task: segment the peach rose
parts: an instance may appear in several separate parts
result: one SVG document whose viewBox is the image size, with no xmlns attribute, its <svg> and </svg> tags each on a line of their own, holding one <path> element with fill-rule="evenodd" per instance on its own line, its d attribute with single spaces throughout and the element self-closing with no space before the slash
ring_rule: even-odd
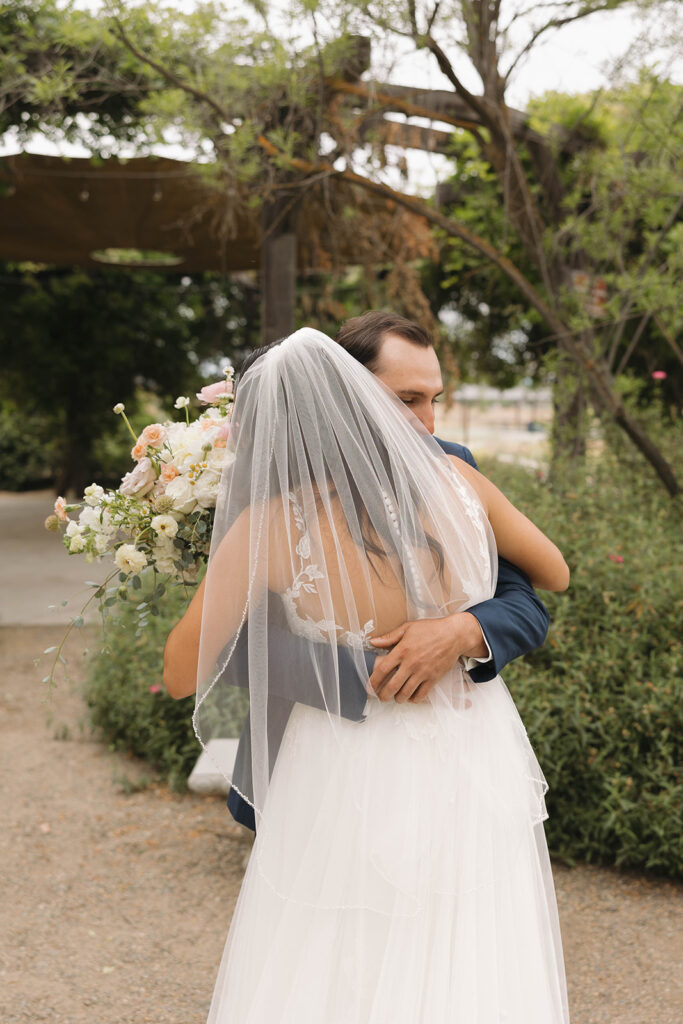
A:
<svg viewBox="0 0 683 1024">
<path fill-rule="evenodd" d="M 54 513 L 62 523 L 68 519 L 66 509 L 66 502 L 64 497 L 58 496 L 54 503 Z"/>
<path fill-rule="evenodd" d="M 142 443 L 154 447 L 160 447 L 163 443 L 167 435 L 167 431 L 165 427 L 158 423 L 154 423 L 145 427 L 142 433 L 138 439 L 138 443 Z"/>
<path fill-rule="evenodd" d="M 161 481 L 168 483 L 176 477 L 179 472 L 176 466 L 171 463 L 166 463 L 162 465 L 160 476 Z"/>
<path fill-rule="evenodd" d="M 134 460 L 138 462 L 146 455 L 147 445 L 140 441 L 138 441 L 135 446 L 131 450 L 131 456 Z"/>
</svg>

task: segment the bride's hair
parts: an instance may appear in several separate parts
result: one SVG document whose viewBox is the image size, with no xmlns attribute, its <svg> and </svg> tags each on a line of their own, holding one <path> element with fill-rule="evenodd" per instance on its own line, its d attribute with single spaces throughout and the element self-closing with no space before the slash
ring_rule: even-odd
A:
<svg viewBox="0 0 683 1024">
<path fill-rule="evenodd" d="M 372 523 L 349 467 L 348 476 L 348 485 L 359 524 L 360 536 L 356 540 L 361 542 L 368 557 L 369 564 L 379 578 L 380 574 L 373 557 L 387 559 L 387 548 L 396 550 L 396 543 L 393 534 L 389 530 L 385 536 L 380 537 Z M 255 349 L 247 356 L 241 365 L 236 384 L 235 395 L 246 372 L 260 359 L 286 339 L 282 338 Z M 387 474 L 387 479 L 391 482 L 393 478 L 388 451 L 383 438 L 369 423 L 366 427 Z M 427 533 L 426 540 L 442 582 L 445 563 L 443 549 L 437 540 Z M 311 479 L 315 476 L 309 463 L 308 469 Z M 394 315 L 382 314 L 383 318 L 390 318 Z M 414 493 L 413 498 L 418 504 L 418 496 Z M 404 321 L 402 317 L 394 317 L 395 320 Z M 359 320 L 364 319 L 359 317 L 352 319 Z"/>
</svg>

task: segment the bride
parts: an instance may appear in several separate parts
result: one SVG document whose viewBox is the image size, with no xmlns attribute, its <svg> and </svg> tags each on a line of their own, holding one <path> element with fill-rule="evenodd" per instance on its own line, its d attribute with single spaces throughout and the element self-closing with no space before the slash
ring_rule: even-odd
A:
<svg viewBox="0 0 683 1024">
<path fill-rule="evenodd" d="M 201 742 L 226 734 L 233 686 L 248 687 L 249 712 L 244 749 L 235 766 L 231 784 L 254 809 L 257 834 L 228 933 L 208 1019 L 211 1024 L 564 1024 L 569 1020 L 558 916 L 543 826 L 547 785 L 503 679 L 475 684 L 458 664 L 428 692 L 406 700 L 375 693 L 369 685 L 370 639 L 411 619 L 444 616 L 493 596 L 499 553 L 521 567 L 541 589 L 565 590 L 569 573 L 559 550 L 484 477 L 455 457 L 447 455 L 395 395 L 329 337 L 304 328 L 270 349 L 250 367 L 238 384 L 229 445 L 234 457 L 222 480 L 207 574 L 166 644 L 164 681 L 174 697 L 197 691 L 194 725 Z M 268 643 L 282 621 L 297 643 Z M 235 648 L 245 630 L 247 653 L 236 668 Z M 349 698 L 354 686 L 363 694 L 360 706 Z"/>
</svg>

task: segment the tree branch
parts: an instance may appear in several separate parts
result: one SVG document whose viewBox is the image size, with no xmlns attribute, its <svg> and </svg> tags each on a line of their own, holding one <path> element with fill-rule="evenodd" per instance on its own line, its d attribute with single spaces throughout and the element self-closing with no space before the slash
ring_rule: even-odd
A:
<svg viewBox="0 0 683 1024">
<path fill-rule="evenodd" d="M 628 292 L 617 322 L 610 346 L 608 364 L 611 368 L 616 357 L 616 352 L 633 304 L 633 292 L 636 285 L 640 283 L 648 269 L 661 243 L 677 221 L 683 205 L 683 196 L 682 194 L 649 249 L 643 256 L 633 286 Z"/>
<path fill-rule="evenodd" d="M 652 317 L 652 313 L 648 312 L 642 317 L 626 350 L 615 372 L 615 376 L 620 376 L 623 372 L 626 366 L 649 322 Z"/>
<path fill-rule="evenodd" d="M 421 38 L 424 45 L 433 53 L 442 72 L 452 84 L 456 92 L 480 117 L 484 125 L 488 125 L 488 113 L 487 104 L 485 100 L 469 92 L 456 74 L 450 61 L 440 46 L 430 34 Z"/>
<path fill-rule="evenodd" d="M 115 32 L 121 41 L 137 59 L 151 67 L 169 82 L 185 92 L 191 95 L 201 103 L 209 105 L 224 123 L 232 124 L 232 118 L 211 96 L 185 82 L 164 66 L 141 52 L 131 41 L 118 18 L 112 15 L 112 20 L 115 26 Z"/>
<path fill-rule="evenodd" d="M 474 135 L 481 144 L 483 144 L 479 129 L 480 125 L 474 121 L 452 115 L 446 112 L 438 112 L 424 106 L 407 101 L 380 90 L 369 89 L 365 83 L 352 83 L 336 78 L 328 78 L 325 83 L 330 91 L 355 96 L 376 102 L 379 106 L 403 113 L 407 116 L 420 117 L 434 121 L 439 121 L 466 130 Z"/>
<path fill-rule="evenodd" d="M 675 497 L 679 490 L 679 485 L 669 464 L 638 422 L 632 417 L 613 388 L 611 377 L 603 363 L 599 362 L 580 336 L 575 336 L 567 326 L 553 311 L 533 285 L 513 263 L 488 242 L 457 221 L 447 218 L 418 198 L 401 193 L 384 184 L 347 170 L 338 170 L 330 166 L 287 156 L 262 134 L 257 137 L 257 143 L 269 157 L 281 160 L 293 169 L 306 174 L 317 174 L 327 171 L 341 180 L 360 187 L 402 207 L 440 228 L 450 237 L 459 238 L 497 267 L 513 282 L 531 305 L 536 309 L 564 347 L 586 374 L 599 410 L 604 410 L 612 416 L 654 468 L 670 494 Z"/>
<path fill-rule="evenodd" d="M 683 352 L 673 337 L 668 332 L 665 328 L 659 316 L 655 313 L 654 318 L 655 322 L 662 335 L 681 364 L 683 366 Z"/>
<path fill-rule="evenodd" d="M 608 2 L 603 2 L 565 18 L 554 19 L 541 26 L 534 32 L 529 40 L 513 60 L 504 75 L 504 82 L 507 84 L 512 73 L 521 60 L 533 47 L 541 36 L 548 31 L 552 29 L 558 29 L 566 25 L 596 13 L 612 8 L 614 5 Z"/>
</svg>

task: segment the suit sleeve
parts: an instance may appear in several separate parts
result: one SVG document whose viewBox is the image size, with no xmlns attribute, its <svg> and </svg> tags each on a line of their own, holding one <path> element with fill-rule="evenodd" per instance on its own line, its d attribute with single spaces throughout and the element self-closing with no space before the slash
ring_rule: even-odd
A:
<svg viewBox="0 0 683 1024">
<path fill-rule="evenodd" d="M 491 659 L 477 663 L 471 662 L 469 674 L 473 682 L 485 682 L 497 676 L 509 662 L 541 646 L 544 642 L 548 631 L 549 615 L 546 608 L 535 592 L 528 577 L 520 568 L 503 558 L 499 558 L 498 580 L 494 597 L 467 610 L 478 619 L 491 654 Z M 476 469 L 477 464 L 470 450 L 461 446 L 439 442 L 449 454 L 456 454 Z"/>
<path fill-rule="evenodd" d="M 499 674 L 509 662 L 541 646 L 546 638 L 549 622 L 549 615 L 544 605 L 538 597 L 525 573 L 506 559 L 499 558 L 498 581 L 494 597 L 468 609 L 479 621 L 492 656 L 490 660 L 474 666 L 470 671 L 470 676 L 474 682 L 485 682 Z"/>
</svg>

